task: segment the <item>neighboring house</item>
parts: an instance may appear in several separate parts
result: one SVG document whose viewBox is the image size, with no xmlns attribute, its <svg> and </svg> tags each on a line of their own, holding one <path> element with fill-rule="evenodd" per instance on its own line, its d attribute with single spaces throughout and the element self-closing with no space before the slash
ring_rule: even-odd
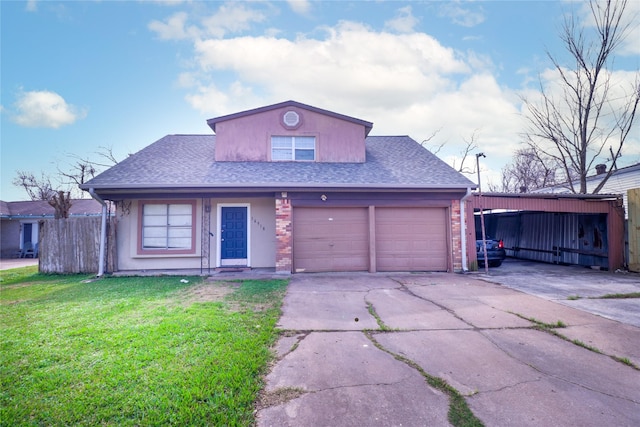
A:
<svg viewBox="0 0 640 427">
<path fill-rule="evenodd" d="M 45 201 L 22 201 L 8 202 L 0 201 L 0 239 L 1 257 L 8 258 L 19 256 L 24 248 L 32 245 L 35 249 L 39 241 L 39 228 L 37 223 L 41 220 L 54 218 L 54 208 Z M 97 201 L 92 199 L 74 199 L 70 211 L 70 217 L 100 216 L 102 207 Z"/>
<path fill-rule="evenodd" d="M 461 201 L 475 185 L 408 136 L 369 136 L 373 123 L 292 101 L 281 103 L 212 119 L 206 121 L 216 135 L 168 135 L 114 166 L 80 187 L 99 198 L 116 202 L 117 228 L 117 263 L 120 271 L 133 270 L 239 268 L 274 268 L 278 272 L 359 271 L 452 271 L 463 269 L 464 224 L 460 220 Z"/>
<path fill-rule="evenodd" d="M 628 197 L 627 192 L 629 189 L 640 188 L 640 162 L 633 165 L 617 169 L 613 172 L 607 181 L 599 192 L 599 194 L 622 194 L 623 198 L 623 202 L 625 209 L 625 214 L 628 218 Z M 590 193 L 599 185 L 606 174 L 606 165 L 597 165 L 595 174 L 587 177 L 587 192 Z M 533 193 L 571 193 L 566 185 L 558 185 L 537 190 Z"/>
</svg>

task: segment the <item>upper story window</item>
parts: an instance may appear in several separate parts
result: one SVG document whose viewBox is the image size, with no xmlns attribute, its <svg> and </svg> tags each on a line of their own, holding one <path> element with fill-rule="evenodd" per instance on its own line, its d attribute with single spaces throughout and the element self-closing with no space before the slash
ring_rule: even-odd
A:
<svg viewBox="0 0 640 427">
<path fill-rule="evenodd" d="M 140 247 L 142 253 L 192 253 L 195 249 L 195 202 L 178 202 L 172 203 L 142 202 L 140 218 L 141 224 Z"/>
<path fill-rule="evenodd" d="M 271 159 L 275 161 L 315 161 L 315 136 L 271 136 Z"/>
</svg>

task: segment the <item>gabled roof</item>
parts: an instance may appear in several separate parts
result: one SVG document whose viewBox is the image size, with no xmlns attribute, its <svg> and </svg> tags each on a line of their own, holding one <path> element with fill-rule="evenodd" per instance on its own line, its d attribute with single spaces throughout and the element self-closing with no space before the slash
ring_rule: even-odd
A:
<svg viewBox="0 0 640 427">
<path fill-rule="evenodd" d="M 281 108 L 291 107 L 295 107 L 347 121 L 361 125 L 365 128 L 365 137 L 369 134 L 373 126 L 373 123 L 333 112 L 308 105 L 291 100 L 250 110 L 248 110 L 207 120 L 207 123 L 211 129 L 215 132 L 215 128 L 217 123 L 229 120 L 256 114 Z"/>
<path fill-rule="evenodd" d="M 21 218 L 53 218 L 55 213 L 54 208 L 45 201 L 20 201 L 10 202 L 0 201 L 0 217 L 12 219 Z M 70 216 L 95 216 L 101 214 L 102 205 L 93 199 L 73 199 L 70 211 Z"/>
<path fill-rule="evenodd" d="M 215 162 L 215 135 L 168 135 L 131 156 L 81 186 L 82 189 L 94 188 L 97 192 L 138 191 L 154 192 L 182 190 L 235 191 L 247 190 L 280 191 L 314 189 L 353 189 L 362 190 L 385 189 L 409 190 L 448 189 L 460 190 L 477 186 L 408 136 L 375 136 L 365 138 L 366 163 L 278 162 Z"/>
</svg>

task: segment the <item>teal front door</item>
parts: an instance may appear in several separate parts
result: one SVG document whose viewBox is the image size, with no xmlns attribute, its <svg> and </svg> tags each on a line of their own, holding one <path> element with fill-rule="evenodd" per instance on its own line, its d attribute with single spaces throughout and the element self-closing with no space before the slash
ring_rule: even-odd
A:
<svg viewBox="0 0 640 427">
<path fill-rule="evenodd" d="M 247 217 L 247 207 L 221 207 L 221 214 L 220 246 L 221 266 L 246 266 L 248 259 L 248 240 Z"/>
</svg>

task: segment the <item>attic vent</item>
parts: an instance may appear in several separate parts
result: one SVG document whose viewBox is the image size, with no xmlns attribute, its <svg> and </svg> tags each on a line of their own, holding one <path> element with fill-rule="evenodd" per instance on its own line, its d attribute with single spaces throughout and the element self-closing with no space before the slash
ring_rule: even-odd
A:
<svg viewBox="0 0 640 427">
<path fill-rule="evenodd" d="M 300 117 L 298 113 L 290 110 L 290 111 L 285 112 L 283 116 L 283 124 L 287 127 L 293 128 L 297 127 L 300 123 Z"/>
</svg>

